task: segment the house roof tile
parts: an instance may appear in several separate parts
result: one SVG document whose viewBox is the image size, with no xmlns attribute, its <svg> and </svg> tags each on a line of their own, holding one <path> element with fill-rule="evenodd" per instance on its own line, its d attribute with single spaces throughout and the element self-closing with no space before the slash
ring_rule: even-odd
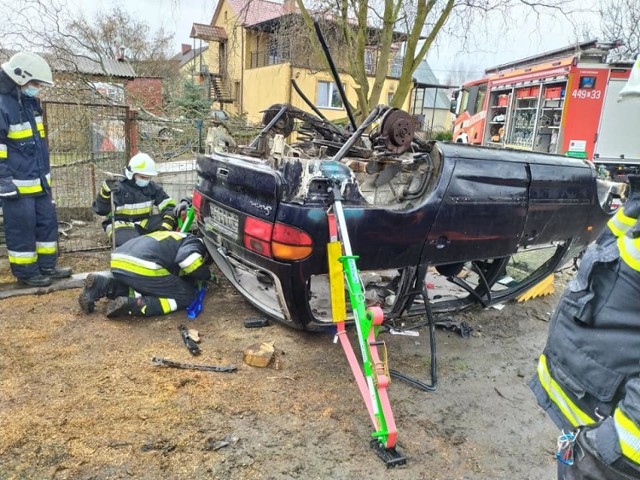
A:
<svg viewBox="0 0 640 480">
<path fill-rule="evenodd" d="M 100 61 L 85 57 L 77 56 L 70 62 L 61 62 L 55 61 L 51 62 L 51 66 L 54 71 L 62 71 L 77 72 L 85 74 L 115 77 L 134 78 L 138 76 L 129 62 L 125 60 L 118 60 L 110 58 L 105 58 Z"/>
<path fill-rule="evenodd" d="M 47 54 L 41 54 L 47 61 L 54 72 L 75 72 L 83 74 L 116 77 L 133 78 L 137 76 L 131 64 L 125 60 L 118 60 L 110 58 L 104 58 L 101 62 L 84 56 L 76 55 L 66 60 L 55 58 Z M 5 49 L 0 49 L 0 64 L 8 59 L 17 51 Z"/>
<path fill-rule="evenodd" d="M 243 26 L 250 26 L 283 16 L 287 13 L 284 5 L 279 3 L 263 0 L 227 0 L 229 4 L 238 16 Z"/>
<path fill-rule="evenodd" d="M 193 23 L 190 35 L 191 38 L 196 38 L 204 40 L 213 41 L 227 40 L 227 33 L 223 27 L 214 26 L 210 25 L 197 23 Z"/>
</svg>

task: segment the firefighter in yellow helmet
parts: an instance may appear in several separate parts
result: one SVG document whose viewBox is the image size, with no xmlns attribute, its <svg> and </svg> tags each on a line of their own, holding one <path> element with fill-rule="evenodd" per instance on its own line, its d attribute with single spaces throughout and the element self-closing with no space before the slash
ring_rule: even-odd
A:
<svg viewBox="0 0 640 480">
<path fill-rule="evenodd" d="M 114 234 L 116 248 L 129 240 L 148 233 L 161 230 L 174 230 L 176 225 L 176 217 L 174 211 L 176 207 L 175 201 L 164 191 L 162 187 L 151 180 L 158 174 L 154 160 L 147 153 L 138 153 L 131 158 L 126 168 L 124 177 L 118 180 L 105 180 L 92 206 L 93 210 L 99 215 L 106 216 L 102 226 L 111 240 Z M 154 213 L 155 206 L 159 213 Z"/>
</svg>

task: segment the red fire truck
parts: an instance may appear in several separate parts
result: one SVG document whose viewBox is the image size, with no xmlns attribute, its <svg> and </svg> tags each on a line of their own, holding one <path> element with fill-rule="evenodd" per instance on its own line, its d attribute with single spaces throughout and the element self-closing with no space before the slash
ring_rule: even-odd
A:
<svg viewBox="0 0 640 480">
<path fill-rule="evenodd" d="M 453 141 L 503 148 L 513 148 L 587 158 L 617 174 L 640 172 L 640 136 L 638 129 L 640 106 L 637 102 L 618 102 L 618 94 L 628 79 L 633 65 L 631 62 L 607 63 L 607 57 L 611 49 L 618 47 L 618 43 L 603 43 L 592 40 L 485 70 L 485 78 L 467 83 L 458 92 L 452 108 L 457 117 L 454 126 Z"/>
</svg>

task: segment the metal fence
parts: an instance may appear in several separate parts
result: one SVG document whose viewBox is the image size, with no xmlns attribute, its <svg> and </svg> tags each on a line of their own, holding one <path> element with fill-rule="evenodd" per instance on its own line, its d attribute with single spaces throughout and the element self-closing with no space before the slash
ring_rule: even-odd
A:
<svg viewBox="0 0 640 480">
<path fill-rule="evenodd" d="M 196 180 L 195 161 L 197 153 L 210 153 L 211 146 L 207 144 L 207 135 L 209 128 L 220 124 L 213 119 L 197 120 L 168 120 L 160 118 L 133 118 L 130 110 L 126 105 L 84 104 L 60 101 L 47 101 L 43 103 L 45 122 L 51 158 L 52 192 L 56 204 L 59 223 L 59 248 L 62 253 L 109 249 L 110 244 L 100 224 L 105 219 L 94 214 L 91 205 L 104 179 L 111 173 L 121 174 L 133 151 L 146 152 L 156 160 L 159 172 L 156 180 L 176 202 L 192 194 Z M 232 119 L 225 126 L 238 144 L 248 143 L 260 129 Z M 2 213 L 0 205 L 0 256 L 6 255 L 2 227 Z"/>
<path fill-rule="evenodd" d="M 131 152 L 129 110 L 126 106 L 102 104 L 81 104 L 66 102 L 49 101 L 43 103 L 46 127 L 51 159 L 52 191 L 58 214 L 60 237 L 59 247 L 62 252 L 84 251 L 108 248 L 108 242 L 101 226 L 101 220 L 91 211 L 91 205 L 102 182 L 110 172 L 122 173 Z"/>
</svg>

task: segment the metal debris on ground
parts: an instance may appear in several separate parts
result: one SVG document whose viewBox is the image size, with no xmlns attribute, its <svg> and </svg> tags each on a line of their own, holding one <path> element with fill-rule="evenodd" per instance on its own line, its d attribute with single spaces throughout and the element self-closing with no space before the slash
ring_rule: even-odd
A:
<svg viewBox="0 0 640 480">
<path fill-rule="evenodd" d="M 233 447 L 239 441 L 239 437 L 231 432 L 225 436 L 222 440 L 217 440 L 211 437 L 206 440 L 205 445 L 205 450 L 211 450 L 216 451 L 222 448 L 229 446 Z"/>
<path fill-rule="evenodd" d="M 237 367 L 233 365 L 228 366 L 206 365 L 201 365 L 178 362 L 158 357 L 153 357 L 152 362 L 155 366 L 159 366 L 183 369 L 198 370 L 202 371 L 217 372 L 225 373 L 230 372 L 235 372 L 237 369 Z"/>
<path fill-rule="evenodd" d="M 269 325 L 269 320 L 265 317 L 250 317 L 244 320 L 244 327 L 247 328 L 259 328 L 264 327 Z"/>
<path fill-rule="evenodd" d="M 200 347 L 196 344 L 197 340 L 192 337 L 189 330 L 182 324 L 178 325 L 178 329 L 185 344 L 191 355 L 195 356 L 201 353 Z"/>
<path fill-rule="evenodd" d="M 458 322 L 450 319 L 448 320 L 435 321 L 435 327 L 458 333 L 462 338 L 468 338 L 471 334 L 473 332 L 473 328 L 464 321 Z"/>
</svg>

